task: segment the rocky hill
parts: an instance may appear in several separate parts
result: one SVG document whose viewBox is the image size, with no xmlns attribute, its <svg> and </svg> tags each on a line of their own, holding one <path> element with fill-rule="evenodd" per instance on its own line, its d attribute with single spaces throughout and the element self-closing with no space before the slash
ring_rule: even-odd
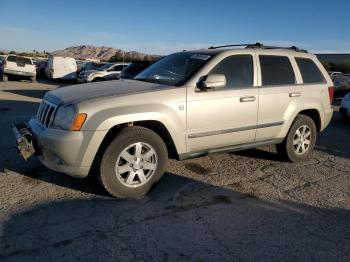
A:
<svg viewBox="0 0 350 262">
<path fill-rule="evenodd" d="M 102 61 L 116 60 L 114 61 L 122 60 L 123 56 L 123 50 L 110 47 L 106 47 L 104 46 L 100 47 L 89 45 L 81 45 L 79 46 L 69 47 L 65 49 L 51 52 L 52 55 L 73 57 L 77 59 L 88 59 L 86 58 L 95 59 L 99 59 Z M 160 57 L 156 55 L 150 55 L 134 51 L 129 52 L 125 52 L 125 60 L 133 60 L 154 59 Z"/>
</svg>

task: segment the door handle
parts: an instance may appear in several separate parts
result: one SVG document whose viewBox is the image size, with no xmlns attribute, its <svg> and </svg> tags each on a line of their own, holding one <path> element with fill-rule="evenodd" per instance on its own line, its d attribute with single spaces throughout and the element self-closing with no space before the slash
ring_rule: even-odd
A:
<svg viewBox="0 0 350 262">
<path fill-rule="evenodd" d="M 245 96 L 247 97 L 242 97 L 240 98 L 240 102 L 251 102 L 256 100 L 256 97 L 254 96 Z"/>
<path fill-rule="evenodd" d="M 296 92 L 294 93 L 289 93 L 289 97 L 300 97 L 301 95 L 301 93 L 300 92 Z"/>
</svg>

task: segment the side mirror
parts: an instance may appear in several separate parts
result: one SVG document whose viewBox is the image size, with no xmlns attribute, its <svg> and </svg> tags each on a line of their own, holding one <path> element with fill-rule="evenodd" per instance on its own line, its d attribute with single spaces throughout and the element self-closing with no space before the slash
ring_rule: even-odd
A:
<svg viewBox="0 0 350 262">
<path fill-rule="evenodd" d="M 203 78 L 199 81 L 197 86 L 200 90 L 205 91 L 209 89 L 217 90 L 218 89 L 224 88 L 226 85 L 226 79 L 225 75 L 221 74 L 211 74 Z"/>
</svg>

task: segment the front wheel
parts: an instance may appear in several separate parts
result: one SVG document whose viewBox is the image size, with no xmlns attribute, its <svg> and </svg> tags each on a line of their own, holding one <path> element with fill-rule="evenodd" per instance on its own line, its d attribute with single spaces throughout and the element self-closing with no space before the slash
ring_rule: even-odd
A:
<svg viewBox="0 0 350 262">
<path fill-rule="evenodd" d="M 283 159 L 293 162 L 299 162 L 304 160 L 311 155 L 316 142 L 317 132 L 316 126 L 314 121 L 310 117 L 303 115 L 298 115 L 295 120 L 290 129 L 286 137 L 282 143 L 276 146 L 278 152 Z"/>
<path fill-rule="evenodd" d="M 121 130 L 107 148 L 101 160 L 99 174 L 99 179 L 103 187 L 113 196 L 123 198 L 140 198 L 147 194 L 152 187 L 162 176 L 166 169 L 168 156 L 167 149 L 161 137 L 151 130 L 141 127 L 126 127 Z"/>
</svg>

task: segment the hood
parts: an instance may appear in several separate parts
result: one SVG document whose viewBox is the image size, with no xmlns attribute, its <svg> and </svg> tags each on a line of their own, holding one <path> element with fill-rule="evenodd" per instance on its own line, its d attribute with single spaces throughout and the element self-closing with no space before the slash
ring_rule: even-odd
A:
<svg viewBox="0 0 350 262">
<path fill-rule="evenodd" d="M 113 81 L 95 82 L 86 84 L 82 84 L 70 86 L 62 87 L 52 91 L 48 92 L 44 97 L 44 99 L 56 104 L 72 104 L 80 102 L 97 98 L 124 95 L 143 92 L 150 92 L 168 88 L 170 87 L 153 83 L 139 81 L 133 80 L 115 80 Z"/>
</svg>

